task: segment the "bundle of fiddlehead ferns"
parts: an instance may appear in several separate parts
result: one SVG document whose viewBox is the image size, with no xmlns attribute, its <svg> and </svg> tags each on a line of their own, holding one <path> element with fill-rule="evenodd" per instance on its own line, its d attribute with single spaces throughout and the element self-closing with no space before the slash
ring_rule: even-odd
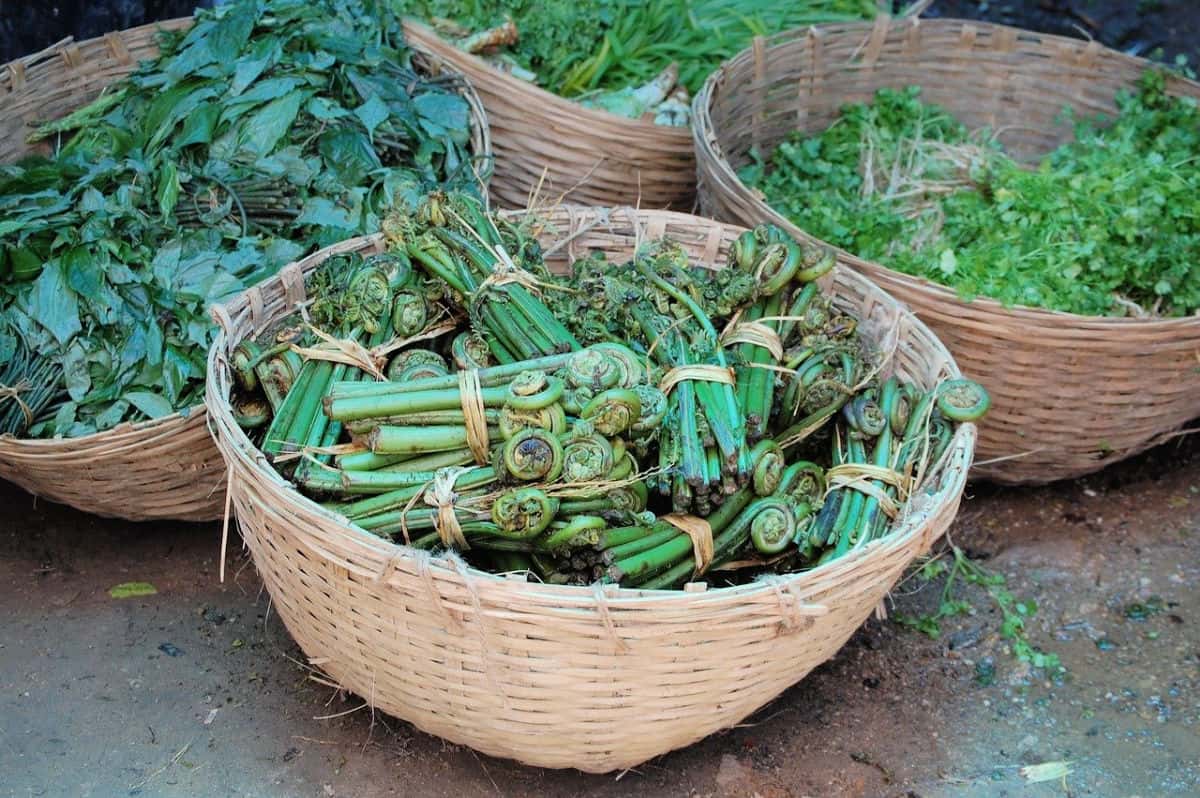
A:
<svg viewBox="0 0 1200 798">
<path fill-rule="evenodd" d="M 987 395 L 972 381 L 953 381 L 927 392 L 880 373 L 879 355 L 864 347 L 853 318 L 839 312 L 816 281 L 834 266 L 831 252 L 794 242 L 776 228 L 758 227 L 737 239 L 725 270 L 695 268 L 682 248 L 667 239 L 647 243 L 625 265 L 585 256 L 567 278 L 549 273 L 531 229 L 490 215 L 473 197 L 433 194 L 415 213 L 393 216 L 383 225 L 390 252 L 370 257 L 336 256 L 309 278 L 309 316 L 241 348 L 234 356 L 246 429 L 263 436 L 262 449 L 298 488 L 365 531 L 424 549 L 454 548 L 482 568 L 526 571 L 547 582 L 584 584 L 599 580 L 647 588 L 673 588 L 695 579 L 734 583 L 756 573 L 811 568 L 886 534 L 950 443 L 955 423 L 978 419 L 987 408 Z"/>
</svg>

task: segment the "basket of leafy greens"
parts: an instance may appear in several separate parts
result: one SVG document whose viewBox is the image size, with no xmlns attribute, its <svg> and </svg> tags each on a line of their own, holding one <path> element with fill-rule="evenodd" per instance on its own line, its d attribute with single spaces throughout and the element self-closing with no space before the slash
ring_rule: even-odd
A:
<svg viewBox="0 0 1200 798">
<path fill-rule="evenodd" d="M 406 43 L 398 18 L 382 3 L 369 0 L 242 0 L 188 19 L 138 28 L 79 43 L 68 42 L 0 68 L 0 151 L 8 165 L 0 166 L 0 364 L 0 475 L 44 497 L 103 515 L 131 518 L 219 518 L 224 504 L 224 476 L 203 412 L 204 360 L 212 329 L 205 310 L 322 245 L 376 229 L 385 212 L 442 185 L 483 193 L 491 153 L 483 110 L 463 76 L 443 61 Z"/>
<path fill-rule="evenodd" d="M 940 335 L 967 373 L 987 386 L 995 408 L 981 425 L 976 475 L 1005 483 L 1038 483 L 1086 474 L 1160 442 L 1200 412 L 1200 214 L 1195 203 L 1200 189 L 1200 84 L 1090 42 L 952 20 L 881 22 L 822 27 L 758 41 L 711 77 L 695 102 L 695 135 L 702 206 L 711 214 L 745 223 L 772 222 L 838 246 L 842 263 L 867 275 L 908 305 Z"/>
<path fill-rule="evenodd" d="M 713 69 L 745 47 L 753 36 L 817 22 L 871 18 L 880 5 L 873 0 L 800 0 L 788 4 L 749 0 L 597 0 L 538 2 L 525 0 L 407 0 L 402 4 L 415 20 L 408 25 L 411 38 L 457 66 L 472 80 L 488 114 L 497 159 L 492 194 L 505 207 L 524 208 L 535 193 L 544 199 L 603 205 L 627 204 L 690 211 L 695 197 L 695 163 L 688 129 L 690 97 Z"/>
</svg>

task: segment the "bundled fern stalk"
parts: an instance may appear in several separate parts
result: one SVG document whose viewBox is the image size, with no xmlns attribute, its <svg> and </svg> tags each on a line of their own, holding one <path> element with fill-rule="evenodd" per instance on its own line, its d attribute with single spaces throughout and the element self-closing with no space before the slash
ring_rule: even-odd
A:
<svg viewBox="0 0 1200 798">
<path fill-rule="evenodd" d="M 817 281 L 834 265 L 831 252 L 795 243 L 776 228 L 759 227 L 738 238 L 724 270 L 693 268 L 680 245 L 666 239 L 648 242 L 624 265 L 594 255 L 578 260 L 570 276 L 554 275 L 546 268 L 531 216 L 520 223 L 495 217 L 470 195 L 433 193 L 413 212 L 395 212 L 384 224 L 387 254 L 334 256 L 308 279 L 308 312 L 235 353 L 243 422 L 281 472 L 309 495 L 362 529 L 422 549 L 454 549 L 477 565 L 497 571 L 524 571 L 548 583 L 581 584 L 603 581 L 648 588 L 677 588 L 697 578 L 732 584 L 757 574 L 813 567 L 886 534 L 949 446 L 955 423 L 978 418 L 987 408 L 986 394 L 972 382 L 945 383 L 931 393 L 882 375 L 878 354 L 864 348 L 853 319 L 838 312 Z"/>
</svg>

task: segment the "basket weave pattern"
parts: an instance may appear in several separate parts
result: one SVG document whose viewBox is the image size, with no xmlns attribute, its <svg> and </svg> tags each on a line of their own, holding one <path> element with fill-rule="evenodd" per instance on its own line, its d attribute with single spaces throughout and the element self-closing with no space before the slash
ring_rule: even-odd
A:
<svg viewBox="0 0 1200 798">
<path fill-rule="evenodd" d="M 414 551 L 367 534 L 299 494 L 273 470 L 232 419 L 229 404 L 232 378 L 226 357 L 234 346 L 287 315 L 304 296 L 303 276 L 335 251 L 379 251 L 380 237 L 354 239 L 301 261 L 214 314 L 224 329 L 210 353 L 206 403 L 217 442 L 231 470 L 231 496 L 242 533 L 281 617 L 314 666 L 373 705 L 432 733 L 488 753 L 546 767 L 573 767 L 594 773 L 626 768 L 735 724 L 834 654 L 884 597 L 908 563 L 944 531 L 956 513 L 975 442 L 974 425 L 960 426 L 944 467 L 932 477 L 936 492 L 910 503 L 911 511 L 895 532 L 816 570 L 727 589 L 690 592 L 549 586 L 500 577 L 469 568 L 456 556 Z M 559 208 L 551 214 L 543 243 L 557 242 L 555 267 L 597 248 L 616 258 L 629 256 L 638 240 L 668 234 L 685 245 L 696 262 L 714 264 L 741 229 L 675 213 Z M 959 370 L 933 334 L 874 285 L 842 269 L 835 279 L 839 305 L 861 317 L 863 333 L 890 352 L 895 373 L 927 386 Z"/>
<path fill-rule="evenodd" d="M 419 23 L 406 22 L 405 28 L 410 40 L 437 54 L 466 74 L 482 99 L 492 133 L 495 161 L 490 194 L 505 208 L 526 208 L 535 191 L 541 199 L 599 206 L 624 205 L 691 211 L 695 193 L 695 164 L 690 133 L 686 128 L 660 126 L 650 121 L 629 119 L 583 106 L 553 94 L 488 64 L 485 60 L 459 50 Z"/>
<path fill-rule="evenodd" d="M 0 475 L 39 496 L 103 516 L 134 520 L 167 519 L 198 521 L 220 519 L 225 507 L 225 466 L 207 431 L 203 404 L 188 410 L 149 422 L 120 425 L 110 430 L 78 438 L 35 440 L 0 435 Z M 49 152 L 50 141 L 32 147 L 24 141 L 34 125 L 64 116 L 96 98 L 107 86 L 131 73 L 141 61 L 157 56 L 157 31 L 190 27 L 192 18 L 182 18 L 112 33 L 82 42 L 64 41 L 42 51 L 0 67 L 0 164 L 15 161 L 36 151 Z M 471 106 L 472 152 L 490 157 L 490 138 L 481 103 L 467 82 L 461 90 Z M 414 60 L 430 72 L 459 74 L 454 68 L 413 42 Z"/>
<path fill-rule="evenodd" d="M 736 176 L 754 148 L 766 153 L 795 129 L 817 134 L 833 122 L 844 103 L 869 102 L 878 88 L 921 85 L 923 100 L 941 105 L 970 128 L 990 127 L 1013 156 L 1031 162 L 1073 136 L 1070 126 L 1057 123 L 1065 107 L 1085 116 L 1112 112 L 1116 92 L 1132 87 L 1150 63 L 1089 43 L 1001 26 L 952 20 L 880 20 L 870 23 L 821 26 L 760 40 L 712 75 L 693 103 L 701 207 L 717 218 L 748 225 L 769 220 L 805 237 Z M 980 428 L 975 475 L 1007 483 L 1038 483 L 1082 475 L 1152 446 L 1200 412 L 1200 317 L 1164 320 L 1089 317 L 1025 307 L 1007 308 L 989 299 L 963 303 L 952 290 L 841 252 L 839 262 L 864 274 L 907 305 L 939 335 L 966 374 L 982 382 L 993 396 L 993 408 Z M 1200 98 L 1200 84 L 1172 76 L 1167 82 L 1170 93 Z"/>
</svg>

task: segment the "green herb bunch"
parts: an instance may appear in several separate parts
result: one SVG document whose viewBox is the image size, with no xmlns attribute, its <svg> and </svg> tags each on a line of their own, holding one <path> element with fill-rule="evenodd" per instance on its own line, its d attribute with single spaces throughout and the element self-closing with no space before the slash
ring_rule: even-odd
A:
<svg viewBox="0 0 1200 798">
<path fill-rule="evenodd" d="M 1200 111 L 1194 100 L 1166 95 L 1161 71 L 1145 73 L 1136 91 L 1119 95 L 1114 119 L 1063 119 L 1074 126 L 1075 138 L 1053 151 L 1032 168 L 1011 159 L 985 131 L 971 133 L 939 107 L 922 103 L 918 88 L 879 91 L 871 104 L 848 105 L 835 123 L 818 136 L 791 135 L 766 159 L 758 157 L 740 173 L 747 183 L 760 189 L 770 204 L 805 231 L 865 258 L 954 288 L 966 299 L 985 295 L 1009 305 L 1025 305 L 1088 315 L 1183 316 L 1200 309 Z"/>
<path fill-rule="evenodd" d="M 200 401 L 211 329 L 205 307 L 273 274 L 279 267 L 321 246 L 378 229 L 381 216 L 395 204 L 413 203 L 429 188 L 448 185 L 472 191 L 478 183 L 469 151 L 469 108 L 452 79 L 416 73 L 396 16 L 376 0 L 245 0 L 198 14 L 187 32 L 161 33 L 161 53 L 86 107 L 38 129 L 32 137 L 52 142 L 53 153 L 0 169 L 0 362 L 29 349 L 58 364 L 64 394 L 40 405 L 34 422 L 20 432 L 29 436 L 79 436 L 111 427 L 124 420 L 167 415 Z"/>
<path fill-rule="evenodd" d="M 510 54 L 520 66 L 537 74 L 540 86 L 564 97 L 575 97 L 593 90 L 621 89 L 649 81 L 673 61 L 680 65 L 679 83 L 694 93 L 721 62 L 747 47 L 755 35 L 772 33 L 808 24 L 871 18 L 878 9 L 873 0 L 806 0 L 790 3 L 775 3 L 762 0 L 592 0 L 537 2 L 531 0 L 409 0 L 401 5 L 413 15 L 429 18 L 445 18 L 475 30 L 486 29 L 511 18 L 521 35 Z"/>
</svg>

